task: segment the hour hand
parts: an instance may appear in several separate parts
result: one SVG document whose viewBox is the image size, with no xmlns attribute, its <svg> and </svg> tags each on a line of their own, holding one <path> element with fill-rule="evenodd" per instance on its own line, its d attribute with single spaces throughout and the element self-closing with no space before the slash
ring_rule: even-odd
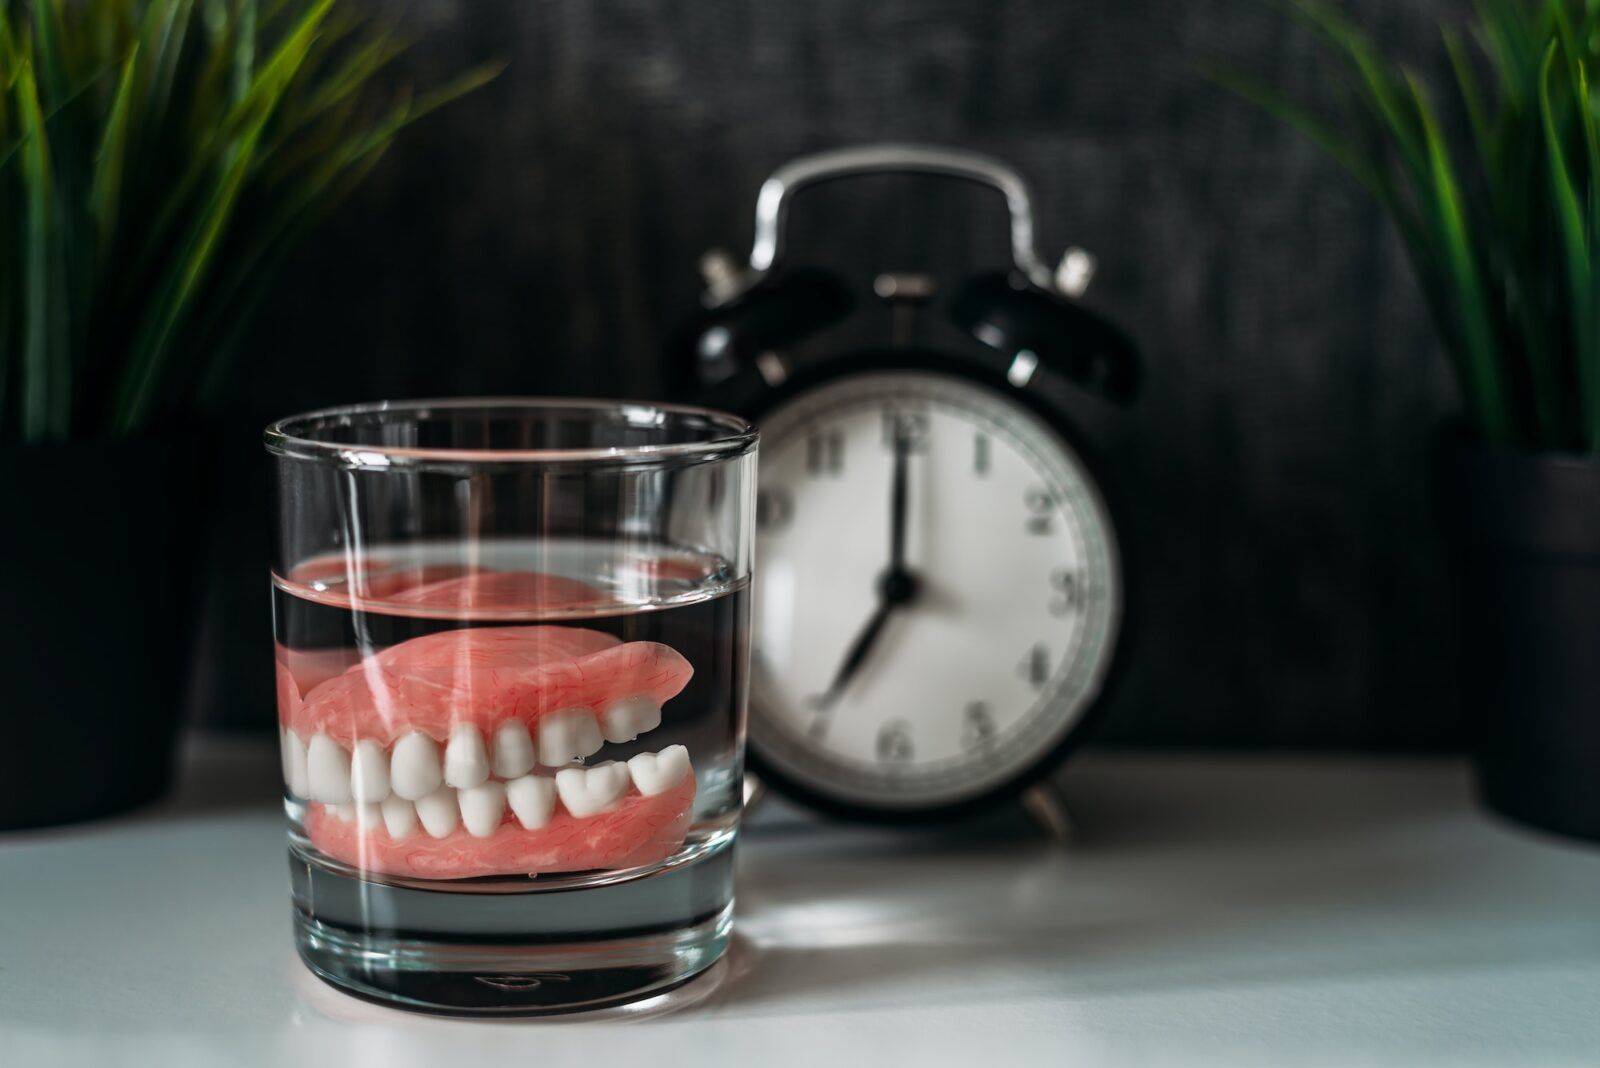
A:
<svg viewBox="0 0 1600 1068">
<path fill-rule="evenodd" d="M 850 646 L 827 691 L 815 700 L 816 708 L 826 711 L 836 703 L 851 679 L 857 672 L 881 633 L 896 602 L 882 599 L 871 617 Z"/>
</svg>

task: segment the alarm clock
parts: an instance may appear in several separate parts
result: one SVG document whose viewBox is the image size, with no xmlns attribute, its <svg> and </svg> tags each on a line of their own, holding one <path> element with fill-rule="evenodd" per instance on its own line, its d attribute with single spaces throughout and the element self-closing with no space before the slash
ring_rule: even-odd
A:
<svg viewBox="0 0 1600 1068">
<path fill-rule="evenodd" d="M 777 170 L 760 188 L 748 267 L 718 253 L 703 259 L 707 307 L 678 339 L 676 358 L 692 374 L 699 400 L 737 411 L 761 427 L 747 757 L 752 772 L 781 792 L 830 813 L 887 822 L 944 819 L 1024 794 L 1064 760 L 1104 702 L 1122 644 L 1128 580 L 1115 512 L 1099 465 L 1055 398 L 1061 389 L 1083 389 L 1122 404 L 1134 398 L 1139 374 L 1134 348 L 1122 332 L 1078 303 L 1093 260 L 1073 249 L 1053 272 L 1035 254 L 1029 191 L 1016 173 L 994 159 L 955 149 L 881 144 L 798 158 Z M 826 270 L 782 264 L 786 216 L 796 192 L 823 181 L 890 172 L 933 174 L 979 183 L 1003 193 L 1009 209 L 1011 268 L 967 277 L 945 301 L 935 280 L 923 275 L 884 273 L 862 294 Z M 912 343 L 918 318 L 943 311 L 964 344 L 933 348 Z M 876 315 L 884 344 L 835 353 L 828 340 L 848 323 L 871 334 Z"/>
</svg>

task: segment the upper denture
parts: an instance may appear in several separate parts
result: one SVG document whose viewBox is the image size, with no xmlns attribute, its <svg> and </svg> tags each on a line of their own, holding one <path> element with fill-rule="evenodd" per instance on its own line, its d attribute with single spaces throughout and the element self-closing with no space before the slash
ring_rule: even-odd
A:
<svg viewBox="0 0 1600 1068">
<path fill-rule="evenodd" d="M 583 709 L 598 725 L 613 703 L 639 698 L 658 705 L 681 693 L 694 669 L 672 648 L 653 642 L 622 642 L 613 636 L 585 628 L 540 625 L 449 630 L 409 640 L 367 657 L 338 676 L 315 687 L 298 703 L 282 702 L 283 723 L 305 740 L 323 733 L 350 750 L 357 739 L 370 739 L 386 749 L 408 732 L 419 731 L 445 746 L 457 728 L 470 725 L 491 739 L 507 719 L 519 720 L 538 737 L 538 721 L 552 713 Z M 469 755 L 475 768 L 478 753 Z"/>
</svg>

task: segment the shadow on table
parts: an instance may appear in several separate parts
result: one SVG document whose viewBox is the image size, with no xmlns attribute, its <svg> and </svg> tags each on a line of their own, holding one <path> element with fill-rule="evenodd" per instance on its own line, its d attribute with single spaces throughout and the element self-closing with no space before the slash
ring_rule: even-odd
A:
<svg viewBox="0 0 1600 1068">
<path fill-rule="evenodd" d="M 1507 963 L 1519 952 L 1494 930 L 1430 927 L 1436 912 L 1471 907 L 1482 881 L 1483 820 L 1464 801 L 1465 777 L 1451 764 L 1351 765 L 1311 760 L 1252 767 L 1244 761 L 1237 776 L 1145 759 L 1121 768 L 1112 762 L 1071 780 L 1078 835 L 1066 849 L 1049 845 L 1022 820 L 995 819 L 939 831 L 915 832 L 830 828 L 798 818 L 756 822 L 741 861 L 738 923 L 743 939 L 732 976 L 709 1005 L 794 1007 L 819 1000 L 871 1008 L 915 1000 L 919 1005 L 970 1004 L 976 990 L 1010 998 L 1109 995 L 1373 975 L 1431 974 Z M 1593 955 L 1574 943 L 1573 958 Z"/>
</svg>

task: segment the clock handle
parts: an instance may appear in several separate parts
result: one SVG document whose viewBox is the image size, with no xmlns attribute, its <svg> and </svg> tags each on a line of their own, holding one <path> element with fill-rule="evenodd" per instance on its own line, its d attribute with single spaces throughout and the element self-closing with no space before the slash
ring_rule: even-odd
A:
<svg viewBox="0 0 1600 1068">
<path fill-rule="evenodd" d="M 755 285 L 777 265 L 782 252 L 787 207 L 795 194 L 805 187 L 845 177 L 884 173 L 922 173 L 956 178 L 991 187 L 1005 196 L 1010 216 L 1012 257 L 1016 269 L 1035 285 L 1048 291 L 1054 288 L 1052 272 L 1040 260 L 1035 249 L 1032 202 L 1026 184 L 1014 170 L 991 157 L 963 150 L 931 146 L 886 143 L 831 150 L 795 159 L 778 168 L 762 185 L 757 198 L 754 240 L 741 290 Z"/>
</svg>

